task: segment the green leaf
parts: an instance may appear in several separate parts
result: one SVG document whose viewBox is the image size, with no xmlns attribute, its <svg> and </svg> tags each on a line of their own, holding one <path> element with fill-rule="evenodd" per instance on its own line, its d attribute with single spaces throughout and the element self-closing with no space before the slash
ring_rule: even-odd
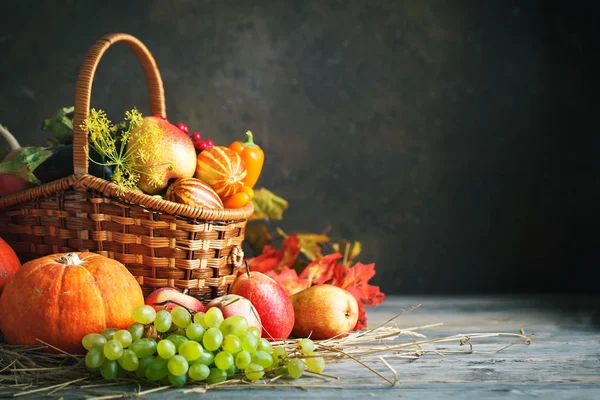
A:
<svg viewBox="0 0 600 400">
<path fill-rule="evenodd" d="M 267 189 L 263 188 L 255 190 L 252 200 L 254 207 L 254 214 L 248 219 L 253 220 L 281 220 L 283 217 L 283 213 L 288 207 L 288 202 L 284 199 L 276 195 Z"/>
<path fill-rule="evenodd" d="M 61 108 L 50 118 L 45 120 L 42 125 L 42 130 L 53 133 L 54 137 L 53 142 L 61 144 L 72 144 L 73 138 L 73 129 L 72 120 L 69 115 L 74 111 L 74 107 L 69 107 L 67 108 Z"/>
</svg>

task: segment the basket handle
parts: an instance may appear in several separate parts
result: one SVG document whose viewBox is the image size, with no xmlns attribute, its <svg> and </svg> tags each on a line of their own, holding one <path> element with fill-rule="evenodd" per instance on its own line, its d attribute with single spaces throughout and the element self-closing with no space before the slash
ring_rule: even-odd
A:
<svg viewBox="0 0 600 400">
<path fill-rule="evenodd" d="M 136 55 L 144 71 L 149 92 L 151 114 L 166 117 L 166 110 L 163 83 L 155 60 L 144 44 L 138 39 L 128 34 L 122 33 L 114 33 L 103 36 L 89 49 L 81 66 L 77 80 L 75 95 L 73 127 L 74 134 L 73 141 L 73 160 L 74 174 L 88 174 L 89 163 L 86 153 L 88 146 L 88 134 L 79 127 L 88 116 L 90 109 L 91 89 L 96 69 L 102 56 L 113 43 L 124 42 Z"/>
</svg>

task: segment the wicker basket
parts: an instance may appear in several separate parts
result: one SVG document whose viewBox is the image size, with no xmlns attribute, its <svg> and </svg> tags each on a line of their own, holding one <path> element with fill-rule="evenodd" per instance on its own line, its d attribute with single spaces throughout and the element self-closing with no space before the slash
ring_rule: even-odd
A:
<svg viewBox="0 0 600 400">
<path fill-rule="evenodd" d="M 216 210 L 192 207 L 168 201 L 136 191 L 119 192 L 119 187 L 111 182 L 89 175 L 86 151 L 88 144 L 87 133 L 78 128 L 89 114 L 92 79 L 102 55 L 113 43 L 122 42 L 132 49 L 142 66 L 149 91 L 151 113 L 166 116 L 162 81 L 154 59 L 146 47 L 132 35 L 116 33 L 104 36 L 90 48 L 80 69 L 75 92 L 73 175 L 14 194 L 0 198 L 0 236 L 12 246 L 23 261 L 54 253 L 77 251 L 92 251 L 120 261 L 136 277 L 146 297 L 152 290 L 163 287 L 173 287 L 196 296 L 205 302 L 226 293 L 236 274 L 236 268 L 242 263 L 243 253 L 241 247 L 248 218 L 254 211 L 251 204 L 239 209 Z"/>
</svg>

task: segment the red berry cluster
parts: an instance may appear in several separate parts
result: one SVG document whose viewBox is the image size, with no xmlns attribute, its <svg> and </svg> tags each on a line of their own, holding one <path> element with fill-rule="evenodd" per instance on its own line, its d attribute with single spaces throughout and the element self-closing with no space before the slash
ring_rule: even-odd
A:
<svg viewBox="0 0 600 400">
<path fill-rule="evenodd" d="M 190 136 L 193 142 L 197 152 L 200 152 L 214 146 L 214 142 L 210 139 L 207 139 L 203 141 L 201 139 L 201 134 L 198 132 L 192 132 L 194 133 Z"/>
</svg>

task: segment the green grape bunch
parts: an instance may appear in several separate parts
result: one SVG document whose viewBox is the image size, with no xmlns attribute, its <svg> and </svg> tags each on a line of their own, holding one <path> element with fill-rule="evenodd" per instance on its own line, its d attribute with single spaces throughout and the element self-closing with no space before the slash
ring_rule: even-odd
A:
<svg viewBox="0 0 600 400">
<path fill-rule="evenodd" d="M 288 351 L 283 345 L 275 345 L 261 337 L 261 329 L 249 325 L 246 318 L 239 315 L 224 317 L 220 308 L 212 307 L 203 312 L 191 313 L 186 307 L 176 306 L 170 310 L 162 309 L 157 311 L 150 305 L 142 305 L 135 308 L 132 313 L 134 321 L 127 329 L 108 328 L 99 333 L 90 333 L 83 337 L 82 344 L 87 351 L 84 361 L 89 370 L 99 372 L 104 379 L 111 380 L 130 375 L 138 379 L 179 387 L 189 382 L 220 383 L 232 378 L 256 381 L 268 375 L 284 375 L 294 379 L 301 377 L 305 371 L 320 373 L 326 368 L 324 358 L 315 351 L 315 344 L 309 337 L 299 340 L 295 349 Z"/>
</svg>

